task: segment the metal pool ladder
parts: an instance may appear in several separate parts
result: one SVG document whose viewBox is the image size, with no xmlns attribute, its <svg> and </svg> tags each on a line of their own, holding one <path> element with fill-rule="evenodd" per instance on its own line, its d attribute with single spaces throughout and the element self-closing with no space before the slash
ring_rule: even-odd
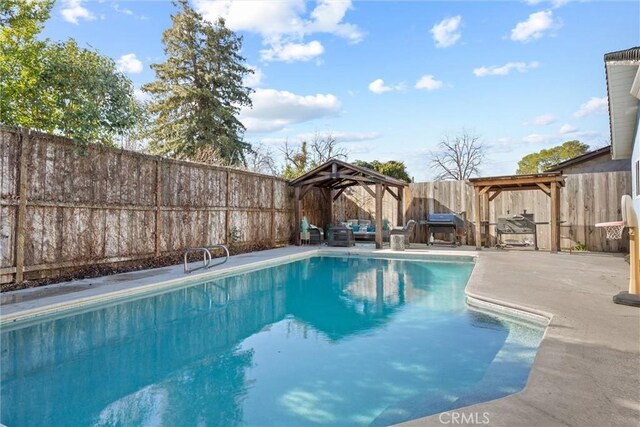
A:
<svg viewBox="0 0 640 427">
<path fill-rule="evenodd" d="M 221 265 L 227 262 L 229 257 L 229 253 L 228 248 L 224 245 L 210 245 L 212 246 L 198 247 L 190 248 L 185 251 L 184 256 L 184 271 L 186 274 L 202 269 L 207 269 L 211 268 L 215 266 Z M 203 252 L 203 265 L 192 269 L 188 269 L 188 262 L 187 257 L 190 252 Z M 212 258 L 210 251 L 212 249 L 223 249 L 225 253 L 225 258 L 220 262 L 210 265 Z"/>
</svg>

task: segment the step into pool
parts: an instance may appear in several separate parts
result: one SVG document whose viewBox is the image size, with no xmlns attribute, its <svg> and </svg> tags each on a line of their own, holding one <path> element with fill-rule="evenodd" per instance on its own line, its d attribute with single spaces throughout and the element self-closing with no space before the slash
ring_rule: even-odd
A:
<svg viewBox="0 0 640 427">
<path fill-rule="evenodd" d="M 1 337 L 1 423 L 9 426 L 42 425 L 159 425 L 272 426 L 387 425 L 507 395 L 522 390 L 544 331 L 542 327 L 469 309 L 465 302 L 464 289 L 474 266 L 473 262 L 451 262 L 336 256 L 317 256 L 200 283 L 130 301 L 120 301 L 83 312 L 62 314 L 55 318 L 3 327 Z"/>
</svg>

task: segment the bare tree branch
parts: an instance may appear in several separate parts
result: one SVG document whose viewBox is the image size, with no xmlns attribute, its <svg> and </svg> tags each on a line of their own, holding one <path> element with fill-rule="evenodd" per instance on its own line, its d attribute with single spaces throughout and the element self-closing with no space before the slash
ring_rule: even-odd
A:
<svg viewBox="0 0 640 427">
<path fill-rule="evenodd" d="M 274 154 L 270 147 L 262 143 L 260 143 L 253 146 L 246 156 L 246 169 L 253 172 L 275 175 L 279 174 Z"/>
<path fill-rule="evenodd" d="M 481 142 L 479 136 L 471 133 L 463 129 L 460 134 L 453 137 L 447 134 L 442 138 L 438 145 L 438 151 L 431 152 L 431 165 L 435 173 L 434 180 L 466 180 L 478 174 L 480 165 L 484 162 L 485 156 L 485 147 Z"/>
<path fill-rule="evenodd" d="M 339 143 L 335 137 L 330 133 L 323 136 L 316 130 L 310 144 L 311 154 L 311 168 L 314 168 L 332 159 L 347 159 L 348 152 L 345 148 L 338 145 Z"/>
</svg>

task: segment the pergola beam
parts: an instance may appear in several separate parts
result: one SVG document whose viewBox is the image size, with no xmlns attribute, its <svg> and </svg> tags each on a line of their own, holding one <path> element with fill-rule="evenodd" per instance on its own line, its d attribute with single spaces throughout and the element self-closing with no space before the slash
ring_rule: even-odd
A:
<svg viewBox="0 0 640 427">
<path fill-rule="evenodd" d="M 486 193 L 491 190 L 491 186 L 490 185 L 482 188 L 481 187 L 480 194 L 480 195 L 484 195 Z"/>
<path fill-rule="evenodd" d="M 347 188 L 359 185 L 361 185 L 357 183 L 352 182 L 348 183 L 344 183 L 336 186 L 326 187 L 335 190 L 347 189 Z"/>
<path fill-rule="evenodd" d="M 399 200 L 399 196 L 392 191 L 390 187 L 386 186 L 384 188 L 395 200 Z"/>
<path fill-rule="evenodd" d="M 296 187 L 301 186 L 318 183 L 324 181 L 326 181 L 331 180 L 331 176 L 328 176 L 324 175 L 326 176 L 321 176 L 313 178 L 310 178 L 300 182 Z"/>
<path fill-rule="evenodd" d="M 501 189 L 497 189 L 489 198 L 489 201 L 493 201 L 500 193 L 501 195 L 502 190 Z"/>
<path fill-rule="evenodd" d="M 369 186 L 364 185 L 363 188 L 364 189 L 374 198 L 376 198 L 376 192 L 375 192 L 369 188 Z"/>
<path fill-rule="evenodd" d="M 546 185 L 542 183 L 537 183 L 537 186 L 544 192 L 549 196 L 551 196 L 551 189 Z"/>
<path fill-rule="evenodd" d="M 539 183 L 549 184 L 552 182 L 559 182 L 564 183 L 564 178 L 559 174 L 553 174 L 553 176 L 542 176 L 546 174 L 540 174 L 531 176 L 527 175 L 520 176 L 518 175 L 512 176 L 515 178 L 509 177 L 479 178 L 473 178 L 470 180 L 473 186 L 477 184 L 483 186 L 510 187 L 514 185 L 536 185 Z"/>
<path fill-rule="evenodd" d="M 307 185 L 303 187 L 302 187 L 300 192 L 299 199 L 301 200 L 313 187 L 313 185 Z M 298 188 L 300 188 L 299 186 Z"/>
</svg>

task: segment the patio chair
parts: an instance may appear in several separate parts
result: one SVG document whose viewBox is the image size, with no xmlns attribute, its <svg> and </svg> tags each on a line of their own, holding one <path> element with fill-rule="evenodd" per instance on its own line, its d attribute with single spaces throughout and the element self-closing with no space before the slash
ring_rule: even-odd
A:
<svg viewBox="0 0 640 427">
<path fill-rule="evenodd" d="M 392 229 L 390 232 L 390 235 L 403 235 L 405 238 L 405 246 L 409 249 L 412 235 L 415 228 L 416 222 L 415 220 L 409 220 L 404 227 Z"/>
</svg>

